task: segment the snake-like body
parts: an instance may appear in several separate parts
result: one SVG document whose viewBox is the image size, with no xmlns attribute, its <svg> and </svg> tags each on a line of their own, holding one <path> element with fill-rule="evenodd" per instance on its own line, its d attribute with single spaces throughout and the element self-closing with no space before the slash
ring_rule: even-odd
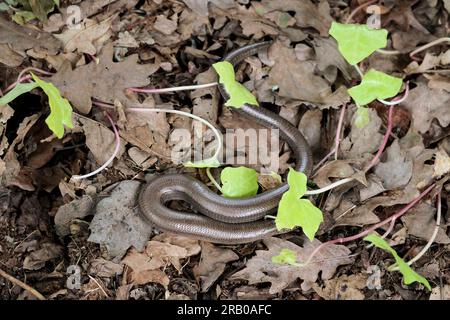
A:
<svg viewBox="0 0 450 320">
<path fill-rule="evenodd" d="M 149 222 L 160 230 L 214 243 L 230 244 L 247 243 L 278 234 L 274 221 L 263 217 L 275 212 L 282 195 L 288 189 L 288 185 L 285 183 L 274 189 L 246 198 L 234 199 L 221 196 L 212 191 L 202 182 L 190 176 L 182 174 L 168 174 L 158 176 L 143 186 L 138 201 L 141 213 Z M 264 108 L 250 105 L 245 105 L 235 111 L 242 116 L 256 121 L 266 127 L 279 129 L 281 138 L 288 143 L 296 160 L 296 165 L 295 169 L 309 175 L 312 168 L 312 157 L 309 145 L 298 129 L 282 117 Z M 222 60 L 229 61 L 234 66 L 248 57 L 270 46 L 271 40 L 246 46 L 230 53 Z M 167 207 L 167 203 L 172 200 L 183 200 L 191 204 L 198 213 L 176 211 Z M 219 86 L 220 92 L 224 100 L 228 100 L 228 95 L 223 87 Z"/>
</svg>

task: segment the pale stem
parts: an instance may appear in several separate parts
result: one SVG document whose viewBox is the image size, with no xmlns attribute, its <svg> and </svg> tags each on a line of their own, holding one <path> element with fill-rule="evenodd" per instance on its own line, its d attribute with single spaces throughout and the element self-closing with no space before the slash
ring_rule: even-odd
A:
<svg viewBox="0 0 450 320">
<path fill-rule="evenodd" d="M 353 178 L 344 178 L 346 179 L 339 180 L 327 186 L 320 189 L 313 190 L 309 190 L 305 192 L 305 195 L 309 196 L 310 195 L 315 195 L 323 193 L 337 187 L 352 181 L 355 179 Z"/>
<path fill-rule="evenodd" d="M 127 89 L 130 91 L 140 93 L 147 93 L 154 94 L 172 92 L 178 91 L 193 90 L 207 88 L 216 86 L 218 85 L 217 81 L 212 83 L 203 84 L 197 85 L 183 86 L 167 88 L 138 88 L 132 87 Z"/>
<path fill-rule="evenodd" d="M 87 174 L 83 175 L 76 175 L 71 177 L 72 180 L 79 180 L 83 179 L 88 178 L 97 174 L 103 170 L 110 164 L 111 164 L 118 153 L 120 148 L 120 136 L 118 131 L 111 117 L 106 113 L 105 113 L 112 126 L 115 135 L 116 145 L 112 155 L 111 156 L 102 166 L 95 170 Z"/>
<path fill-rule="evenodd" d="M 218 183 L 213 176 L 211 172 L 209 167 L 207 167 L 206 170 L 207 175 L 210 180 L 219 191 L 222 192 L 221 186 Z"/>
<path fill-rule="evenodd" d="M 413 59 L 416 54 L 431 47 L 439 44 L 445 42 L 450 42 L 450 37 L 442 37 L 444 38 L 440 38 L 422 46 L 416 49 L 410 53 L 410 58 Z"/>
</svg>

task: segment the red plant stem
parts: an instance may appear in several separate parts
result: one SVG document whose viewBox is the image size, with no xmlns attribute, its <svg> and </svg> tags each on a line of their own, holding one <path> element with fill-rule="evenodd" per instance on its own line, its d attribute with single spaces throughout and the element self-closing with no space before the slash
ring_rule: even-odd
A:
<svg viewBox="0 0 450 320">
<path fill-rule="evenodd" d="M 38 68 L 32 67 L 28 67 L 24 69 L 19 73 L 19 74 L 16 81 L 7 87 L 4 91 L 5 93 L 13 89 L 16 85 L 20 83 L 31 79 L 32 77 L 29 75 L 24 76 L 24 74 L 30 71 L 33 71 L 42 75 L 45 75 L 50 76 L 54 74 Z"/>
<path fill-rule="evenodd" d="M 350 22 L 356 13 L 357 13 L 361 10 L 370 5 L 377 2 L 379 0 L 371 0 L 364 3 L 362 4 L 353 10 L 346 20 L 346 24 L 350 23 Z"/>
<path fill-rule="evenodd" d="M 13 89 L 13 88 L 18 85 L 17 84 L 30 80 L 32 77 L 29 75 L 25 75 L 27 76 L 24 76 L 20 78 L 15 82 L 8 86 L 4 91 L 6 93 Z"/>
<path fill-rule="evenodd" d="M 323 247 L 334 244 L 340 244 L 356 240 L 361 238 L 369 234 L 385 224 L 394 221 L 400 217 L 413 207 L 425 196 L 435 187 L 435 182 L 423 192 L 395 214 L 380 222 L 374 225 L 368 229 L 357 234 L 352 236 L 341 238 L 336 239 L 325 242 L 318 246 L 311 254 L 303 265 L 307 265 L 311 260 Z"/>
<path fill-rule="evenodd" d="M 346 105 L 344 104 L 341 111 L 337 128 L 336 132 L 335 143 L 335 160 L 337 160 L 338 156 L 339 147 L 340 141 L 342 139 L 340 139 L 342 128 L 344 117 L 346 109 Z"/>
<path fill-rule="evenodd" d="M 28 67 L 24 69 L 19 73 L 19 74 L 16 82 L 18 82 L 21 77 L 26 73 L 32 71 L 33 71 L 42 75 L 45 75 L 50 76 L 54 74 L 54 73 L 43 70 L 38 68 L 32 67 Z"/>
<path fill-rule="evenodd" d="M 409 93 L 409 82 L 407 82 L 405 91 L 402 97 L 397 97 L 393 99 L 393 100 L 389 102 L 381 101 L 382 102 L 389 105 L 388 122 L 386 132 L 383 139 L 382 144 L 381 144 L 377 153 L 369 165 L 365 170 L 366 172 L 371 169 L 371 168 L 377 164 L 386 146 L 392 131 L 393 123 L 393 114 L 394 106 L 402 102 L 408 97 Z"/>
<path fill-rule="evenodd" d="M 366 172 L 372 168 L 373 166 L 377 164 L 386 146 L 389 139 L 389 137 L 391 133 L 393 124 L 392 122 L 394 105 L 391 105 L 389 108 L 388 122 L 386 131 L 382 142 L 377 153 L 369 165 L 365 170 Z"/>
</svg>

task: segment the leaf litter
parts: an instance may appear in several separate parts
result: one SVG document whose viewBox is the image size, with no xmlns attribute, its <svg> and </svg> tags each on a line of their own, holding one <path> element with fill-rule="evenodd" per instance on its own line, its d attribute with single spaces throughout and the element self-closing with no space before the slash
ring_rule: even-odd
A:
<svg viewBox="0 0 450 320">
<path fill-rule="evenodd" d="M 433 286 L 431 294 L 416 287 L 400 290 L 396 279 L 382 275 L 383 286 L 390 290 L 375 291 L 367 287 L 366 263 L 375 263 L 361 243 L 326 247 L 313 258 L 321 261 L 305 267 L 273 264 L 271 259 L 286 248 L 292 250 L 300 264 L 319 244 L 328 240 L 357 233 L 356 227 L 368 226 L 384 219 L 409 202 L 434 181 L 438 181 L 442 194 L 444 211 L 448 208 L 449 148 L 449 52 L 447 44 L 436 45 L 409 58 L 411 50 L 446 35 L 444 27 L 438 24 L 448 13 L 448 2 L 402 2 L 384 5 L 382 21 L 389 34 L 388 45 L 401 55 L 374 54 L 360 65 L 364 72 L 375 69 L 399 78 L 408 77 L 410 88 L 409 96 L 396 108 L 391 136 L 377 164 L 367 173 L 365 168 L 378 150 L 387 128 L 387 109 L 374 102 L 364 109 L 367 125 L 357 126 L 361 110 L 353 105 L 346 89 L 359 84 L 358 74 L 339 52 L 337 42 L 328 34 L 332 21 L 344 22 L 357 6 L 354 1 L 242 1 L 186 0 L 164 4 L 160 1 L 83 1 L 77 3 L 82 9 L 80 28 L 71 29 L 64 22 L 68 12 L 65 6 L 47 14 L 36 6 L 32 12 L 39 18 L 18 24 L 9 18 L 15 12 L 7 11 L 0 19 L 0 70 L 2 91 L 15 81 L 20 71 L 30 66 L 55 73 L 41 79 L 53 84 L 74 108 L 73 128 L 65 128 L 63 139 L 55 139 L 43 122 L 49 113 L 42 91 L 35 89 L 0 108 L 0 257 L 8 271 L 18 278 L 25 276 L 30 284 L 48 297 L 68 299 L 120 299 L 195 298 L 201 293 L 212 299 L 246 298 L 279 299 L 368 299 L 420 296 L 424 299 L 448 299 L 448 217 L 444 214 L 437 230 L 435 203 L 427 198 L 393 224 L 394 230 L 387 240 L 401 255 L 407 257 L 425 246 L 436 230 L 432 246 L 413 266 L 428 277 Z M 241 119 L 223 106 L 215 87 L 162 95 L 131 93 L 129 88 L 172 86 L 209 83 L 217 80 L 211 66 L 232 49 L 267 38 L 277 39 L 267 52 L 251 57 L 235 69 L 237 80 L 256 96 L 258 102 L 278 113 L 299 128 L 313 147 L 315 165 L 333 149 L 341 107 L 347 103 L 336 159 L 328 158 L 308 181 L 322 188 L 344 178 L 354 178 L 353 182 L 334 189 L 315 202 L 323 212 L 324 221 L 312 243 L 294 231 L 290 235 L 241 246 L 221 246 L 158 232 L 141 219 L 136 204 L 136 196 L 142 183 L 156 174 L 180 171 L 170 159 L 178 129 L 198 130 L 190 119 L 163 113 L 129 113 L 127 107 L 139 107 L 183 110 L 218 124 L 222 128 L 260 128 L 256 123 Z M 112 155 L 116 139 L 105 112 L 112 116 L 121 136 L 119 152 L 109 167 L 90 180 L 74 182 L 69 177 L 95 170 Z M 68 265 L 79 265 L 86 279 L 78 293 L 69 293 L 64 284 Z M 280 174 L 285 175 L 292 161 L 288 147 L 280 146 Z M 259 175 L 258 179 L 264 190 L 280 183 L 275 176 Z M 15 299 L 28 295 L 0 287 L 1 298 Z M 363 10 L 353 17 L 353 23 L 365 23 L 369 13 Z M 203 173 L 189 168 L 189 173 L 204 178 Z M 96 106 L 97 101 L 111 104 L 109 108 Z M 239 152 L 244 155 L 250 150 L 247 144 Z M 182 203 L 173 203 L 179 209 L 186 209 Z"/>
</svg>

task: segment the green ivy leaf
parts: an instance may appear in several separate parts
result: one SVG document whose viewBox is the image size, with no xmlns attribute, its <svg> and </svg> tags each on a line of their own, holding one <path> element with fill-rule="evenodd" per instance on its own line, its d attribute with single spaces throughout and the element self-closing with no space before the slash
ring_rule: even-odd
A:
<svg viewBox="0 0 450 320">
<path fill-rule="evenodd" d="M 369 112 L 368 113 L 368 108 L 364 107 L 358 106 L 356 113 L 355 122 L 356 127 L 361 129 L 362 128 L 366 126 L 370 121 Z"/>
<path fill-rule="evenodd" d="M 365 105 L 377 99 L 384 99 L 392 97 L 398 94 L 401 88 L 402 84 L 402 79 L 388 75 L 382 72 L 371 69 L 363 76 L 362 82 L 358 85 L 349 89 L 348 88 L 348 92 L 355 102 L 360 106 Z"/>
<path fill-rule="evenodd" d="M 372 29 L 364 24 L 341 24 L 334 21 L 328 33 L 335 38 L 338 43 L 339 50 L 350 65 L 355 65 L 370 55 L 378 49 L 386 47 L 387 41 L 388 31 L 384 29 Z"/>
<path fill-rule="evenodd" d="M 275 220 L 276 226 L 278 230 L 287 229 L 292 229 L 298 226 L 302 228 L 306 236 L 312 241 L 323 219 L 323 215 L 320 209 L 315 206 L 307 199 L 299 199 L 306 191 L 306 176 L 303 174 L 299 174 L 296 170 L 291 169 L 288 174 L 288 178 L 289 190 L 283 194 L 282 198 L 279 204 L 277 216 Z"/>
<path fill-rule="evenodd" d="M 275 256 L 273 256 L 271 260 L 275 264 L 287 264 L 295 266 L 300 266 L 300 264 L 296 262 L 297 258 L 297 256 L 295 252 L 289 249 L 285 248 L 280 251 L 279 255 Z"/>
<path fill-rule="evenodd" d="M 212 65 L 215 70 L 219 76 L 219 82 L 224 85 L 224 87 L 230 98 L 225 102 L 226 106 L 238 108 L 245 104 L 255 105 L 257 106 L 259 105 L 256 99 L 247 88 L 235 80 L 235 74 L 234 69 L 232 64 L 227 61 L 222 61 Z"/>
<path fill-rule="evenodd" d="M 31 72 L 32 77 L 36 82 L 42 89 L 48 97 L 50 109 L 50 114 L 45 121 L 49 128 L 58 138 L 62 138 L 64 134 L 64 125 L 70 128 L 73 128 L 72 117 L 72 107 L 67 99 L 63 98 L 60 94 L 59 90 L 51 83 L 43 81 L 32 73 Z"/>
<path fill-rule="evenodd" d="M 398 256 L 397 252 L 382 238 L 375 234 L 370 234 L 364 238 L 364 240 L 370 242 L 377 247 L 386 251 L 393 255 L 397 265 L 398 265 L 399 269 L 403 276 L 403 280 L 406 285 L 408 285 L 414 282 L 418 282 L 421 283 L 431 291 L 431 287 L 427 279 L 417 273 L 413 270 L 411 268 L 402 258 Z"/>
<path fill-rule="evenodd" d="M 217 158 L 214 157 L 194 162 L 189 161 L 183 164 L 186 167 L 202 168 L 206 168 L 210 167 L 211 168 L 215 168 L 220 167 L 221 164 L 220 163 Z"/>
<path fill-rule="evenodd" d="M 305 193 L 307 190 L 307 179 L 306 175 L 302 172 L 299 172 L 292 168 L 289 168 L 288 178 L 287 178 L 289 186 L 290 186 L 290 192 L 294 194 L 297 198 L 301 198 Z"/>
<path fill-rule="evenodd" d="M 19 96 L 32 90 L 37 87 L 39 85 L 35 82 L 31 82 L 29 83 L 19 83 L 10 91 L 7 94 L 0 98 L 0 106 L 6 105 L 15 99 Z"/>
<path fill-rule="evenodd" d="M 232 168 L 234 167 L 227 167 L 221 171 L 222 192 L 225 197 L 232 198 L 238 198 L 249 197 L 257 194 L 258 188 L 258 173 L 253 169 L 242 167 Z"/>
</svg>

